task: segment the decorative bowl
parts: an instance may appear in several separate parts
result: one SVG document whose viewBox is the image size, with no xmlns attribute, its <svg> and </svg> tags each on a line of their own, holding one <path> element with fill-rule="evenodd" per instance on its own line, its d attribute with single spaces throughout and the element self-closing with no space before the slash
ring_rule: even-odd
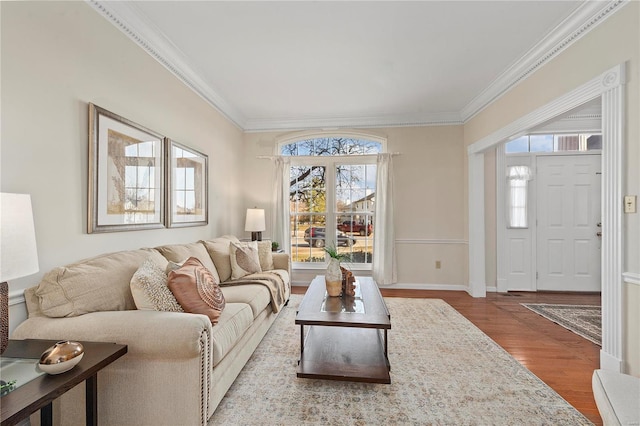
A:
<svg viewBox="0 0 640 426">
<path fill-rule="evenodd" d="M 59 341 L 44 352 L 41 357 L 38 365 L 41 370 L 52 375 L 63 373 L 71 369 L 80 362 L 84 354 L 84 349 L 82 343 L 71 341 Z"/>
</svg>

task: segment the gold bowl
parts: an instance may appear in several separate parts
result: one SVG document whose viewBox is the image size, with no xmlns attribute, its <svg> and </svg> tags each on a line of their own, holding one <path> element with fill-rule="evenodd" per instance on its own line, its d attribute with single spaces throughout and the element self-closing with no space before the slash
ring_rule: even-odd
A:
<svg viewBox="0 0 640 426">
<path fill-rule="evenodd" d="M 84 349 L 82 343 L 66 340 L 68 341 L 60 341 L 49 348 L 43 353 L 39 361 L 39 368 L 43 371 L 49 374 L 59 374 L 68 371 L 80 362 L 84 354 Z"/>
</svg>

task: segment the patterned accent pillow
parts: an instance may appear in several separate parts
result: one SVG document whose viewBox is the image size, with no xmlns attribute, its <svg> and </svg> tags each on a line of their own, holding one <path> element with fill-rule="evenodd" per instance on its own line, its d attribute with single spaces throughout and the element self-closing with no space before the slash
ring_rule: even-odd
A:
<svg viewBox="0 0 640 426">
<path fill-rule="evenodd" d="M 269 271 L 274 269 L 273 257 L 272 252 L 272 246 L 271 241 L 260 241 L 256 244 L 258 244 L 258 249 L 259 261 L 262 271 Z"/>
<path fill-rule="evenodd" d="M 216 325 L 226 304 L 223 293 L 213 275 L 196 257 L 189 257 L 180 268 L 172 271 L 168 274 L 168 281 L 167 285 L 184 311 L 190 313 L 194 313 L 207 315 L 211 321 L 212 325 Z"/>
<path fill-rule="evenodd" d="M 231 242 L 230 247 L 230 255 L 232 274 L 231 279 L 238 279 L 250 274 L 262 272 L 259 258 L 257 241 L 253 241 L 249 242 Z"/>
<path fill-rule="evenodd" d="M 167 286 L 167 276 L 160 266 L 155 263 L 152 258 L 146 259 L 134 274 L 131 280 L 130 285 L 131 292 L 136 306 L 139 310 L 149 310 L 179 312 L 184 312 L 174 296 Z"/>
</svg>

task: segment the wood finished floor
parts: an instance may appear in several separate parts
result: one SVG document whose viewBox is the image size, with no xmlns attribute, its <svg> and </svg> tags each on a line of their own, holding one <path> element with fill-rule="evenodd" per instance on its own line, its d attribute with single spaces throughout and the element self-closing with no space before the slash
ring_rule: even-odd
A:
<svg viewBox="0 0 640 426">
<path fill-rule="evenodd" d="M 501 346 L 523 365 L 536 375 L 596 425 L 603 425 L 593 397 L 591 382 L 593 371 L 599 367 L 599 355 L 600 347 L 538 315 L 523 307 L 519 303 L 547 303 L 601 305 L 600 294 L 510 292 L 506 294 L 488 293 L 486 298 L 473 298 L 465 292 L 455 291 L 439 291 L 383 289 L 382 294 L 387 297 L 424 298 L 438 298 L 446 301 Z M 306 287 L 292 287 L 292 293 L 304 294 Z"/>
</svg>

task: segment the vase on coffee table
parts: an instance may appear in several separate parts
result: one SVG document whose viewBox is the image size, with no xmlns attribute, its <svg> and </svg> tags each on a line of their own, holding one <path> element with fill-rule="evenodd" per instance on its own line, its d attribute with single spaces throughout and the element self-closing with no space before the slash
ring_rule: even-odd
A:
<svg viewBox="0 0 640 426">
<path fill-rule="evenodd" d="M 340 268 L 340 263 L 339 259 L 334 258 L 330 258 L 329 264 L 326 271 L 325 278 L 327 294 L 332 297 L 336 297 L 341 295 L 342 289 L 342 272 Z"/>
</svg>

